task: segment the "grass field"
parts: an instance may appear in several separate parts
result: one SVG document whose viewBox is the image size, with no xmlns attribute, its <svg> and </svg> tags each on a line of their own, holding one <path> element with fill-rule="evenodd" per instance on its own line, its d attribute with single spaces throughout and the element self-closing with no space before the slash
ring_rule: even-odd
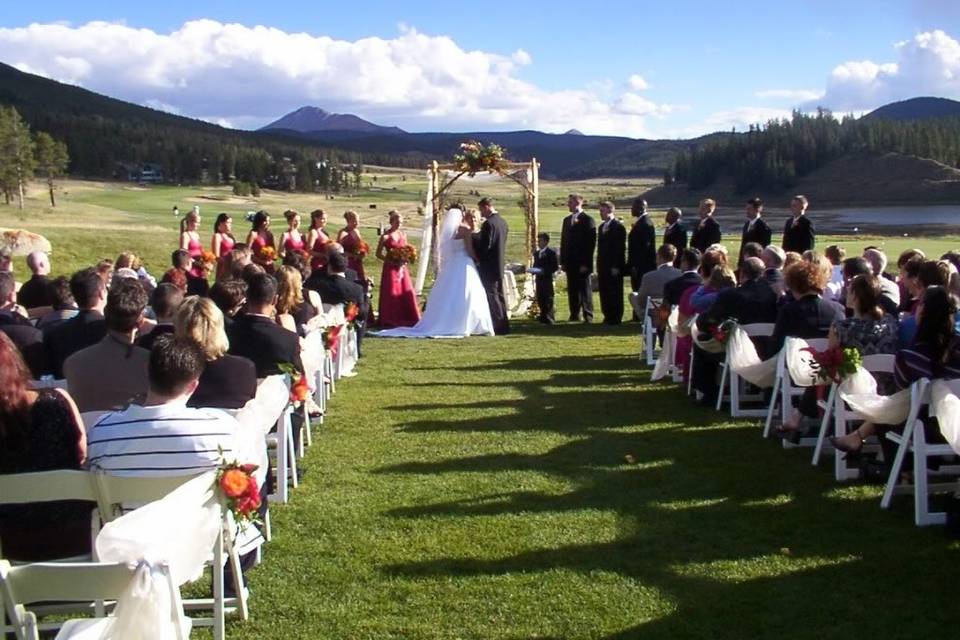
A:
<svg viewBox="0 0 960 640">
<path fill-rule="evenodd" d="M 960 550 L 939 528 L 915 529 L 906 499 L 890 513 L 879 510 L 880 487 L 855 483 L 838 486 L 827 469 L 811 469 L 808 450 L 786 451 L 762 439 L 758 425 L 694 407 L 674 386 L 652 383 L 636 358 L 638 326 L 563 325 L 548 328 L 520 320 L 511 336 L 457 341 L 367 340 L 359 377 L 343 381 L 304 464 L 308 474 L 288 505 L 273 508 L 274 540 L 265 550 L 265 563 L 250 572 L 252 620 L 228 625 L 229 638 L 474 639 L 565 638 L 948 638 L 960 621 L 954 593 Z M 170 207 L 201 204 L 205 239 L 216 212 L 326 208 L 334 221 L 347 207 L 361 211 L 368 241 L 389 208 L 400 207 L 417 227 L 416 206 L 425 182 L 417 175 L 384 170 L 372 190 L 336 199 L 269 193 L 258 200 L 234 200 L 225 189 L 157 187 L 145 191 L 128 185 L 68 182 L 55 211 L 44 206 L 42 190 L 33 191 L 24 217 L 6 208 L 6 220 L 46 235 L 54 243 L 54 271 L 63 274 L 128 248 L 141 254 L 156 275 L 164 270 L 178 235 Z M 544 229 L 558 231 L 564 194 L 580 190 L 591 200 L 632 197 L 644 184 L 632 182 L 545 183 L 543 188 Z M 891 255 L 915 245 L 935 255 L 960 246 L 960 237 L 843 239 L 851 254 L 864 245 L 884 243 Z M 507 183 L 475 183 L 457 187 L 495 196 L 514 231 L 522 229 L 514 189 Z M 522 234 L 509 247 L 513 259 L 522 258 Z M 566 317 L 566 302 L 558 296 L 558 318 Z"/>
</svg>

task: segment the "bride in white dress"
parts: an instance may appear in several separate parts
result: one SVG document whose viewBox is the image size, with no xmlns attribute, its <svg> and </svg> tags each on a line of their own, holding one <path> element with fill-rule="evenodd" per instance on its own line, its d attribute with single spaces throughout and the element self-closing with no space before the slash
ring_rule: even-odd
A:
<svg viewBox="0 0 960 640">
<path fill-rule="evenodd" d="M 383 337 L 435 338 L 460 338 L 473 335 L 494 335 L 493 325 L 485 291 L 481 282 L 475 262 L 475 255 L 472 243 L 472 229 L 460 209 L 451 208 L 447 213 L 438 233 L 438 250 L 439 257 L 438 274 L 427 300 L 426 309 L 419 322 L 413 327 L 396 328 L 382 331 L 375 335 Z M 468 221 L 472 214 L 467 213 Z"/>
</svg>

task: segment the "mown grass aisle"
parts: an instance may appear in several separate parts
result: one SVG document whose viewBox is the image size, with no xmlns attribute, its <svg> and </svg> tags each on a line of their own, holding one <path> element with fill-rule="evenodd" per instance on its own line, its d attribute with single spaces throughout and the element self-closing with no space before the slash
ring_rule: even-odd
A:
<svg viewBox="0 0 960 640">
<path fill-rule="evenodd" d="M 954 595 L 960 550 L 937 529 L 916 530 L 907 514 L 880 512 L 877 487 L 835 485 L 829 472 L 809 467 L 809 451 L 782 451 L 749 422 L 731 423 L 712 411 L 695 408 L 672 386 L 653 385 L 635 357 L 637 325 L 610 328 L 520 323 L 511 337 L 460 341 L 367 340 L 359 377 L 343 382 L 305 460 L 308 475 L 289 505 L 274 509 L 275 540 L 266 549 L 266 563 L 252 572 L 252 621 L 228 626 L 232 638 L 405 638 L 948 637 L 960 619 Z"/>
</svg>

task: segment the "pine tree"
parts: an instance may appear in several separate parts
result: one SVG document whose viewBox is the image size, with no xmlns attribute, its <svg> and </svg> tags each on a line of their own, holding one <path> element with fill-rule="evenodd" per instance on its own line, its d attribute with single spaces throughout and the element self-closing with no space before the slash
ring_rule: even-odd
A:
<svg viewBox="0 0 960 640">
<path fill-rule="evenodd" d="M 54 180 L 65 176 L 69 163 L 69 157 L 66 144 L 53 138 L 45 132 L 39 132 L 35 139 L 36 161 L 37 168 L 46 178 L 52 207 L 56 207 Z"/>
<path fill-rule="evenodd" d="M 0 108 L 0 181 L 9 202 L 10 194 L 16 193 L 18 198 L 18 206 L 21 211 L 24 207 L 25 188 L 34 171 L 35 163 L 33 152 L 33 143 L 28 126 L 13 107 L 8 108 Z"/>
</svg>

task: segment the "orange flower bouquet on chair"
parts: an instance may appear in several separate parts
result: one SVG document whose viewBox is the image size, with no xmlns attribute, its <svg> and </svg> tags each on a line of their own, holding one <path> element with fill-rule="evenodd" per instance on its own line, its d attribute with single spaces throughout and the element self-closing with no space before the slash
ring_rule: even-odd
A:
<svg viewBox="0 0 960 640">
<path fill-rule="evenodd" d="M 222 463 L 218 469 L 216 479 L 217 485 L 224 497 L 225 506 L 233 513 L 235 521 L 244 526 L 248 523 L 255 523 L 260 521 L 258 509 L 261 505 L 260 488 L 253 474 L 259 466 L 252 464 L 240 464 L 236 461 L 228 463 Z"/>
</svg>

